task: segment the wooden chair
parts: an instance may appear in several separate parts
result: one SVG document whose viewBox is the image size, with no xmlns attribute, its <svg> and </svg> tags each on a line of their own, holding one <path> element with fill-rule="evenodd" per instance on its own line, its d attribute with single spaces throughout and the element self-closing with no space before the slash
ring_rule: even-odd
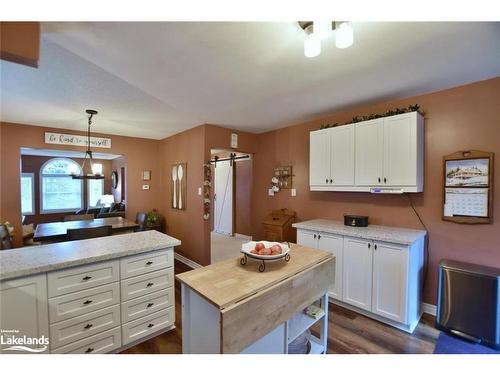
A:
<svg viewBox="0 0 500 375">
<path fill-rule="evenodd" d="M 136 218 L 135 222 L 139 225 L 139 228 L 134 231 L 145 231 L 146 229 L 146 217 L 147 217 L 146 213 L 142 212 L 140 212 L 136 214 Z"/>
<path fill-rule="evenodd" d="M 79 215 L 68 215 L 64 217 L 64 220 L 65 222 L 70 221 L 91 220 L 95 219 L 93 214 L 81 214 Z"/>
<path fill-rule="evenodd" d="M 1 224 L 0 225 L 0 250 L 4 250 L 13 248 L 12 239 L 7 227 L 5 225 Z"/>
<path fill-rule="evenodd" d="M 87 239 L 100 237 L 109 236 L 112 234 L 112 225 L 103 226 L 90 228 L 67 229 L 67 240 L 70 241 Z"/>
</svg>

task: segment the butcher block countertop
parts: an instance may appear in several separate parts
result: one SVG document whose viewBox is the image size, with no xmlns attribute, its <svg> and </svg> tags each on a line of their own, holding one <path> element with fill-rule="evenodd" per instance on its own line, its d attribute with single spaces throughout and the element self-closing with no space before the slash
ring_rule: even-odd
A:
<svg viewBox="0 0 500 375">
<path fill-rule="evenodd" d="M 176 275 L 176 279 L 188 286 L 221 310 L 233 305 L 261 291 L 274 286 L 282 281 L 318 264 L 334 258 L 331 253 L 298 245 L 291 244 L 289 263 L 283 259 L 276 261 L 266 261 L 266 267 L 264 272 L 259 272 L 258 268 L 260 261 L 249 258 L 246 265 L 240 265 L 239 261 L 242 256 Z"/>
</svg>

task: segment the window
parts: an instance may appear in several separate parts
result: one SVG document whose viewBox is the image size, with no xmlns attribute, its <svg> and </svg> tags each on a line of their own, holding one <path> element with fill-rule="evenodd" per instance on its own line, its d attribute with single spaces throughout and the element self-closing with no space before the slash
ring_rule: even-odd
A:
<svg viewBox="0 0 500 375">
<path fill-rule="evenodd" d="M 34 184 L 34 173 L 22 173 L 21 178 L 21 201 L 22 215 L 32 215 L 35 213 Z"/>
<path fill-rule="evenodd" d="M 97 207 L 97 204 L 104 193 L 104 180 L 102 179 L 97 179 L 93 180 L 88 180 L 88 204 L 89 208 L 92 208 Z"/>
<path fill-rule="evenodd" d="M 72 179 L 70 175 L 71 171 L 79 171 L 81 174 L 81 167 L 73 160 L 64 158 L 55 158 L 47 161 L 41 168 L 41 187 L 40 191 L 41 199 L 41 213 L 62 212 L 69 212 L 81 209 L 83 205 L 82 182 L 81 180 Z"/>
</svg>

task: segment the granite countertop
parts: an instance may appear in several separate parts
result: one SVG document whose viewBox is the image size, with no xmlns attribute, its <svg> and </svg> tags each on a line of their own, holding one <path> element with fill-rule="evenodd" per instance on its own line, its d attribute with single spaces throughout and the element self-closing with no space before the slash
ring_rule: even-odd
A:
<svg viewBox="0 0 500 375">
<path fill-rule="evenodd" d="M 296 223 L 292 226 L 301 229 L 312 230 L 341 235 L 356 237 L 360 238 L 406 245 L 410 245 L 420 238 L 425 236 L 427 232 L 424 230 L 420 230 L 396 227 L 392 227 L 375 225 L 370 225 L 367 227 L 353 227 L 345 226 L 343 222 L 339 221 L 322 219 L 317 219 Z"/>
<path fill-rule="evenodd" d="M 181 241 L 165 234 L 155 231 L 145 231 L 77 241 L 63 242 L 38 246 L 32 246 L 0 251 L 0 280 L 8 279 L 61 269 L 86 264 L 113 259 L 125 256 L 163 249 L 180 245 Z"/>
</svg>

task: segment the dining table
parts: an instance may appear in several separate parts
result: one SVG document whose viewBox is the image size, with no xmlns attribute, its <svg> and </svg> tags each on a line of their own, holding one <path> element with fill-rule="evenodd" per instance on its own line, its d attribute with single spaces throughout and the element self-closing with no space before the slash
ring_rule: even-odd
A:
<svg viewBox="0 0 500 375">
<path fill-rule="evenodd" d="M 113 234 L 135 231 L 139 226 L 138 224 L 121 217 L 108 217 L 106 218 L 100 218 L 89 220 L 80 220 L 57 222 L 41 223 L 37 225 L 33 238 L 34 241 L 47 243 L 50 242 L 58 242 L 67 240 L 67 229 L 77 229 L 90 228 L 110 225 Z"/>
</svg>

